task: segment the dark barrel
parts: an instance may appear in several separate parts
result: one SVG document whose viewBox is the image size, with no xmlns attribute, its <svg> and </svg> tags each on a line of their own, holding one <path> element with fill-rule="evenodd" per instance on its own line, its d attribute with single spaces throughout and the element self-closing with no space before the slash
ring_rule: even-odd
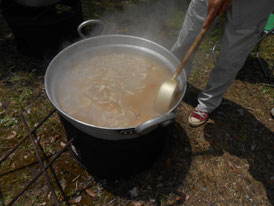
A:
<svg viewBox="0 0 274 206">
<path fill-rule="evenodd" d="M 78 38 L 77 29 L 78 25 L 83 21 L 82 12 L 81 1 L 77 0 L 63 0 L 53 5 L 41 7 L 30 7 L 19 4 L 12 0 L 3 0 L 1 7 L 3 15 L 15 37 L 17 48 L 20 52 L 29 55 L 39 57 L 50 56 L 54 56 L 68 44 Z"/>
</svg>

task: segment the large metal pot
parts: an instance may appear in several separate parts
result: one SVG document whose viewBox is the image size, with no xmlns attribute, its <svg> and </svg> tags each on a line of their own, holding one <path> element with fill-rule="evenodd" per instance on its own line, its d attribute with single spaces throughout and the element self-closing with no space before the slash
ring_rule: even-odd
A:
<svg viewBox="0 0 274 206">
<path fill-rule="evenodd" d="M 178 59 L 168 50 L 158 44 L 146 39 L 133 36 L 123 35 L 103 35 L 95 37 L 90 37 L 77 42 L 64 49 L 52 60 L 47 69 L 45 76 L 45 84 L 46 92 L 51 102 L 63 117 L 76 127 L 87 134 L 98 138 L 110 140 L 120 140 L 136 138 L 148 133 L 160 126 L 166 126 L 172 122 L 176 117 L 175 112 L 176 108 L 182 100 L 186 90 L 186 76 L 185 71 L 181 72 L 180 76 L 178 77 L 181 96 L 176 104 L 167 113 L 147 121 L 137 127 L 123 128 L 111 128 L 95 126 L 78 120 L 72 117 L 62 110 L 57 101 L 56 87 L 64 71 L 70 68 L 71 61 L 75 61 L 80 60 L 83 55 L 94 55 L 103 51 L 132 51 L 141 52 L 147 56 L 153 58 L 166 66 L 166 68 L 174 72 L 179 64 Z M 93 23 L 98 23 L 102 24 L 102 22 L 98 20 L 89 20 L 79 25 L 78 30 L 79 34 L 84 37 L 81 31 L 82 28 L 88 24 Z"/>
</svg>

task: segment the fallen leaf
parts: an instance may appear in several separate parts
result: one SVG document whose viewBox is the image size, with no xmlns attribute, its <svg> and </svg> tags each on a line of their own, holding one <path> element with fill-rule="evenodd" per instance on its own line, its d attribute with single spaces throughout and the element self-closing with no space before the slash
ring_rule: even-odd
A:
<svg viewBox="0 0 274 206">
<path fill-rule="evenodd" d="M 170 167 L 172 159 L 170 158 L 168 158 L 165 163 L 165 168 L 168 169 Z"/>
<path fill-rule="evenodd" d="M 9 39 L 13 39 L 14 37 L 15 36 L 11 33 L 5 36 L 7 37 L 5 38 Z"/>
<path fill-rule="evenodd" d="M 185 198 L 186 201 L 191 197 L 187 194 Z"/>
<path fill-rule="evenodd" d="M 155 203 L 157 201 L 155 199 L 149 198 L 149 202 L 151 203 Z"/>
<path fill-rule="evenodd" d="M 64 190 L 66 187 L 66 181 L 63 177 L 60 181 L 61 186 Z"/>
<path fill-rule="evenodd" d="M 15 138 L 17 134 L 16 131 L 12 131 L 11 134 L 12 135 L 7 136 L 8 141 L 9 140 L 14 138 L 14 136 Z"/>
<path fill-rule="evenodd" d="M 241 169 L 242 167 L 236 165 L 234 166 L 238 169 Z"/>
<path fill-rule="evenodd" d="M 129 191 L 131 197 L 137 197 L 139 193 L 138 189 L 136 188 L 138 187 L 134 187 L 133 189 Z"/>
<path fill-rule="evenodd" d="M 53 142 L 56 142 L 57 140 L 60 136 L 61 135 L 56 135 L 52 137 Z"/>
<path fill-rule="evenodd" d="M 263 112 L 262 111 L 262 109 L 256 109 L 255 111 L 259 113 Z"/>
<path fill-rule="evenodd" d="M 41 206 L 45 206 L 46 204 L 46 202 L 44 202 L 39 205 Z"/>
<path fill-rule="evenodd" d="M 182 196 L 176 196 L 176 201 L 179 201 L 184 199 L 184 197 Z"/>
<path fill-rule="evenodd" d="M 159 176 L 157 179 L 159 181 L 161 181 L 165 178 L 163 176 Z"/>
<path fill-rule="evenodd" d="M 85 190 L 87 193 L 88 194 L 92 197 L 96 197 L 96 195 L 92 189 L 87 189 Z"/>
<path fill-rule="evenodd" d="M 208 119 L 207 123 L 211 124 L 215 124 L 215 121 L 212 119 Z"/>
<path fill-rule="evenodd" d="M 143 206 L 143 202 L 139 201 L 134 201 L 133 204 L 135 206 Z"/>
<path fill-rule="evenodd" d="M 233 165 L 231 161 L 228 161 L 229 166 L 231 167 L 233 171 L 237 170 L 235 166 Z"/>
<path fill-rule="evenodd" d="M 61 141 L 60 145 L 63 147 L 65 147 L 66 144 L 65 143 Z"/>
<path fill-rule="evenodd" d="M 51 197 L 51 193 L 50 191 L 47 197 L 49 200 Z"/>
<path fill-rule="evenodd" d="M 82 197 L 83 196 L 79 196 L 77 197 L 73 200 L 75 204 L 76 203 L 79 203 L 81 201 Z"/>
</svg>

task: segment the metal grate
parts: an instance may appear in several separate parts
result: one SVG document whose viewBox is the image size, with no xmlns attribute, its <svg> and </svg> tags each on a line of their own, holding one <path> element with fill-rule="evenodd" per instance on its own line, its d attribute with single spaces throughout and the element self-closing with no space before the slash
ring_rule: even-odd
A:
<svg viewBox="0 0 274 206">
<path fill-rule="evenodd" d="M 45 152 L 36 135 L 36 130 L 43 125 L 43 123 L 47 121 L 56 111 L 55 109 L 50 111 L 48 115 L 42 120 L 31 130 L 26 120 L 22 110 L 21 109 L 20 117 L 24 125 L 27 132 L 27 135 L 4 156 L 0 161 L 0 165 L 11 155 L 16 151 L 25 140 L 30 139 L 37 158 L 37 161 L 31 163 L 20 168 L 17 168 L 0 175 L 2 177 L 18 170 L 31 166 L 35 164 L 39 164 L 40 168 L 40 172 L 29 182 L 27 184 L 10 202 L 6 205 L 1 188 L 1 181 L 0 184 L 0 202 L 3 206 L 11 206 L 17 201 L 19 197 L 23 195 L 26 190 L 37 181 L 38 178 L 43 174 L 50 189 L 52 194 L 52 197 L 56 206 L 64 205 L 71 205 L 69 202 L 69 197 L 73 197 L 76 193 L 80 193 L 77 191 L 73 194 L 68 197 L 65 193 L 59 181 L 52 165 L 61 155 L 62 153 L 66 151 L 71 144 L 77 137 L 72 137 L 65 145 L 61 150 L 51 155 L 47 156 Z M 54 180 L 56 184 L 62 195 L 63 199 L 59 201 L 56 193 L 56 188 L 55 190 L 52 183 Z M 49 174 L 50 171 L 54 177 L 51 180 Z M 42 158 L 39 152 L 39 150 L 42 154 Z M 43 163 L 46 162 L 46 164 Z"/>
</svg>

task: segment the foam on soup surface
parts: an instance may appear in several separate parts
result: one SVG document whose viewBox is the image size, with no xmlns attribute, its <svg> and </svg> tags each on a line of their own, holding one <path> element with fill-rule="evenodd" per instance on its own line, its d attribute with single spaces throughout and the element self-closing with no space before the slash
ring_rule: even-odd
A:
<svg viewBox="0 0 274 206">
<path fill-rule="evenodd" d="M 112 53 L 101 55 L 80 61 L 82 62 L 72 66 L 63 76 L 58 85 L 57 91 L 58 103 L 62 110 L 74 118 L 92 125 L 113 128 L 117 128 L 134 127 L 142 123 L 159 115 L 154 109 L 154 101 L 158 88 L 169 75 L 169 71 L 161 64 L 151 59 L 138 54 L 122 53 Z"/>
</svg>

